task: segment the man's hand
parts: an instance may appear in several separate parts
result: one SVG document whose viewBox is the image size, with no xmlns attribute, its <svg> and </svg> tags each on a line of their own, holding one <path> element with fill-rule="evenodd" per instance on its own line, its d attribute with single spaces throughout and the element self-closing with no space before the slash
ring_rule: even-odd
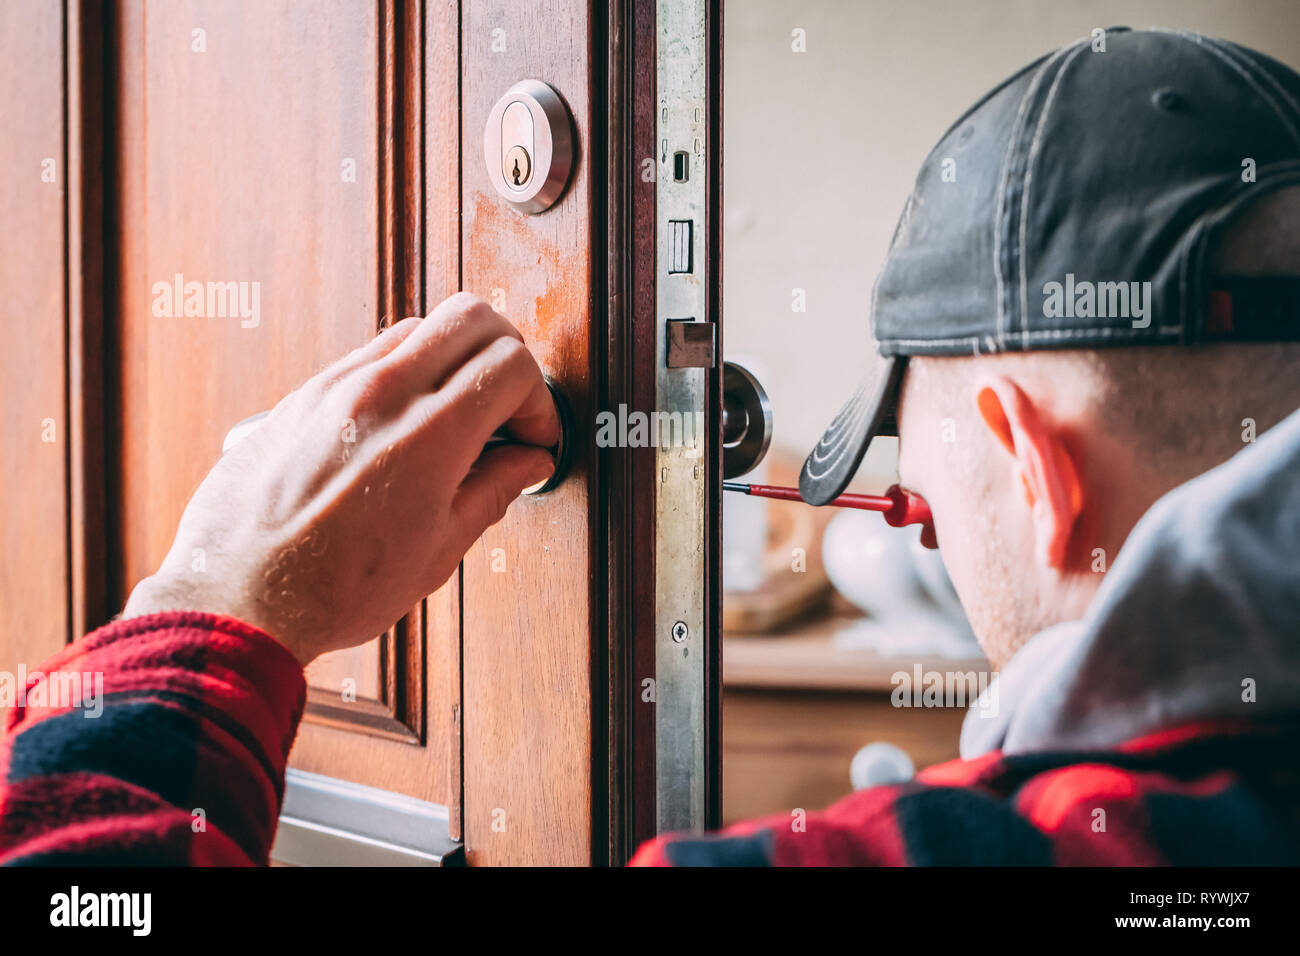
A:
<svg viewBox="0 0 1300 956">
<path fill-rule="evenodd" d="M 283 643 L 304 665 L 326 651 L 352 646 L 376 636 L 448 578 L 472 543 L 502 516 L 521 490 L 549 476 L 555 463 L 547 450 L 560 439 L 555 407 L 537 365 L 516 329 L 478 297 L 462 292 L 440 304 L 426 319 L 407 318 L 317 375 L 279 402 L 259 427 L 227 453 L 205 478 L 186 508 L 172 546 L 159 571 L 136 586 L 122 615 L 130 618 L 160 610 L 195 610 L 231 615 L 259 627 Z M 482 448 L 492 433 L 503 426 L 523 444 Z"/>
</svg>

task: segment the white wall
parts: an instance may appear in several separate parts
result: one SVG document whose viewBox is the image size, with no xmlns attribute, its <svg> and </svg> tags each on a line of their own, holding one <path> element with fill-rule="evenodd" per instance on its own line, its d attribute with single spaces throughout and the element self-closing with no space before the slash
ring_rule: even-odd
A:
<svg viewBox="0 0 1300 956">
<path fill-rule="evenodd" d="M 727 0 L 724 32 L 724 300 L 727 354 L 748 353 L 763 357 L 774 408 L 777 444 L 803 456 L 858 380 L 857 370 L 870 348 L 866 335 L 870 290 L 917 168 L 944 129 L 988 88 L 1044 52 L 1088 34 L 1094 27 L 1155 25 L 1196 30 L 1254 47 L 1292 65 L 1300 65 L 1300 0 L 817 0 Z M 870 482 L 889 476 L 893 466 L 888 448 L 871 457 L 861 476 Z M 792 312 L 794 288 L 806 290 L 807 313 Z M 792 52 L 792 30 L 806 30 L 806 53 Z"/>
</svg>

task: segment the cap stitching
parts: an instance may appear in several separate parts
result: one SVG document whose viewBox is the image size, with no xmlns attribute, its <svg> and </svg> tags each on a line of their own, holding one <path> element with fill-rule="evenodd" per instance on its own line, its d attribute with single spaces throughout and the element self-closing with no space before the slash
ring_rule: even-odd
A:
<svg viewBox="0 0 1300 956">
<path fill-rule="evenodd" d="M 1178 306 L 1180 339 L 1185 345 L 1189 340 L 1189 330 L 1192 326 L 1190 310 L 1195 308 L 1203 318 L 1204 307 L 1203 296 L 1190 294 L 1189 287 L 1193 281 L 1189 268 L 1192 259 L 1196 258 L 1196 281 L 1198 292 L 1203 288 L 1205 257 L 1208 252 L 1209 227 L 1220 222 L 1243 202 L 1249 194 L 1261 191 L 1257 188 L 1247 191 L 1239 191 L 1227 202 L 1203 214 L 1190 228 L 1186 236 L 1191 248 L 1179 258 L 1178 287 L 1180 299 Z M 1212 38 L 1186 31 L 1179 31 L 1156 27 L 1153 31 L 1180 37 L 1195 44 L 1221 60 L 1246 81 L 1269 106 L 1296 143 L 1300 146 L 1300 136 L 1281 107 L 1257 81 L 1258 65 L 1234 54 L 1228 47 Z M 1267 71 L 1263 71 L 1263 76 L 1274 89 L 1282 95 L 1293 109 L 1297 109 L 1295 102 Z"/>
<path fill-rule="evenodd" d="M 1073 336 L 1102 338 L 1117 337 L 1130 337 L 1134 338 L 1149 337 L 1156 334 L 1169 335 L 1181 332 L 1181 325 L 1159 326 L 1152 330 L 1110 326 L 1086 328 L 1031 330 L 1026 334 L 1031 340 L 1064 338 Z M 920 347 L 935 345 L 959 345 L 978 344 L 981 337 L 977 335 L 959 337 L 932 339 L 887 339 L 887 344 Z"/>
<path fill-rule="evenodd" d="M 1044 127 L 1062 81 L 1071 64 L 1089 45 L 1088 41 L 1080 40 L 1075 45 L 1074 51 L 1064 60 L 1053 81 L 1042 109 L 1028 153 L 1020 206 L 1020 229 L 1019 284 L 1021 312 L 1020 321 L 1022 337 L 1028 330 L 1027 253 L 1027 223 L 1034 164 L 1041 147 Z"/>
<path fill-rule="evenodd" d="M 1206 37 L 1205 40 L 1212 44 L 1224 54 L 1240 63 L 1243 68 L 1252 73 L 1258 79 L 1263 81 L 1290 106 L 1294 117 L 1300 117 L 1300 105 L 1269 71 L 1239 48 L 1234 45 L 1216 38 Z"/>
<path fill-rule="evenodd" d="M 853 421 L 845 423 L 846 427 L 839 431 L 833 438 L 831 443 L 827 443 L 825 434 L 809 455 L 805 463 L 810 477 L 815 480 L 819 480 L 834 471 L 838 464 L 846 458 L 844 451 L 847 445 L 859 431 L 865 402 L 860 401 L 854 411 Z M 813 463 L 820 465 L 824 462 L 828 463 L 824 471 L 814 472 L 809 465 Z M 851 423 L 854 427 L 847 427 Z"/>
<path fill-rule="evenodd" d="M 849 412 L 856 401 L 867 389 L 867 383 L 865 378 L 859 382 L 854 391 L 841 407 L 830 424 L 833 426 Z"/>
<path fill-rule="evenodd" d="M 842 458 L 838 450 L 852 437 L 860 423 L 865 405 L 866 382 L 864 378 L 854 394 L 844 406 L 823 435 L 808 457 L 808 461 L 814 461 L 818 464 L 826 460 L 831 460 L 831 464 L 826 471 L 815 474 L 809 469 L 810 478 L 819 479 L 834 469 L 835 463 Z M 846 411 L 850 411 L 850 418 L 842 423 L 843 428 L 835 428 Z M 832 430 L 837 431 L 828 443 L 827 436 Z M 828 453 L 819 456 L 818 452 L 824 447 Z"/>
<path fill-rule="evenodd" d="M 851 428 L 846 428 L 834 437 L 836 448 L 854 448 L 850 453 L 837 453 L 833 459 L 818 454 L 825 443 L 825 433 L 805 460 L 801 472 L 800 485 L 802 494 L 803 479 L 805 475 L 813 482 L 819 482 L 846 466 L 845 473 L 833 479 L 836 487 L 828 501 L 843 490 L 856 472 L 873 436 L 862 425 L 864 420 L 876 419 L 878 426 L 882 405 L 890 392 L 897 389 L 897 379 L 906 360 L 891 356 L 884 375 L 870 387 L 866 378 L 862 379 L 854 396 L 845 408 L 861 397 L 854 407 Z M 824 471 L 813 470 L 825 460 L 830 462 Z M 850 445 L 855 437 L 866 438 L 855 446 Z M 864 396 L 862 392 L 873 393 Z"/>
<path fill-rule="evenodd" d="M 887 251 L 886 260 L 873 282 L 870 300 L 868 321 L 874 336 L 877 318 L 877 305 L 881 281 L 897 241 L 910 219 L 914 203 L 915 192 L 918 187 L 921 174 L 919 170 L 917 179 L 905 202 L 903 211 L 899 221 L 896 225 Z"/>
<path fill-rule="evenodd" d="M 1156 28 L 1159 32 L 1183 37 L 1220 59 L 1243 78 L 1251 87 L 1255 89 L 1270 107 L 1285 127 L 1295 143 L 1300 146 L 1300 133 L 1277 103 L 1246 69 L 1234 58 L 1229 56 L 1201 35 L 1180 31 Z"/>
<path fill-rule="evenodd" d="M 859 424 L 865 398 L 857 397 L 849 418 L 841 422 L 839 426 L 834 429 L 828 440 L 825 433 L 818 447 L 824 448 L 825 453 L 822 458 L 838 457 L 841 448 L 849 440 Z M 829 433 L 833 429 L 828 429 Z"/>
<path fill-rule="evenodd" d="M 997 309 L 997 334 L 1000 342 L 1004 341 L 1005 311 L 1005 281 L 1002 271 L 1002 245 L 1003 225 L 1006 214 L 1006 193 L 1009 183 L 1012 158 L 1018 139 L 1018 133 L 1027 110 L 1028 103 L 1040 83 L 1044 73 L 1066 48 L 1062 47 L 1044 60 L 1042 65 L 1035 73 L 1021 99 L 1006 151 L 996 204 L 994 228 L 993 259 L 996 287 Z"/>
</svg>

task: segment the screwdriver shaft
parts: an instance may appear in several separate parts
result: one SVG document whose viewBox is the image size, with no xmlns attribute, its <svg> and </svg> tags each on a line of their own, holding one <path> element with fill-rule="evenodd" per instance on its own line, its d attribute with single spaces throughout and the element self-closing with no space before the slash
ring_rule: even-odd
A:
<svg viewBox="0 0 1300 956">
<path fill-rule="evenodd" d="M 789 501 L 804 501 L 796 488 L 735 482 L 723 482 L 723 490 L 734 491 L 758 497 Z M 895 503 L 891 498 L 884 496 L 856 494 L 843 494 L 831 501 L 828 506 L 885 512 L 893 508 Z"/>
</svg>

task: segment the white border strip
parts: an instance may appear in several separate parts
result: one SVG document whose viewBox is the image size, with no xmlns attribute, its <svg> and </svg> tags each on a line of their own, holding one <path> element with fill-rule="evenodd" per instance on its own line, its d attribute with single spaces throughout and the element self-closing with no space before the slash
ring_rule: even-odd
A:
<svg viewBox="0 0 1300 956">
<path fill-rule="evenodd" d="M 437 866 L 461 862 L 460 845 L 449 838 L 449 811 L 442 806 L 384 790 L 290 768 L 287 772 L 284 804 L 271 854 L 272 862 L 298 866 Z"/>
</svg>

